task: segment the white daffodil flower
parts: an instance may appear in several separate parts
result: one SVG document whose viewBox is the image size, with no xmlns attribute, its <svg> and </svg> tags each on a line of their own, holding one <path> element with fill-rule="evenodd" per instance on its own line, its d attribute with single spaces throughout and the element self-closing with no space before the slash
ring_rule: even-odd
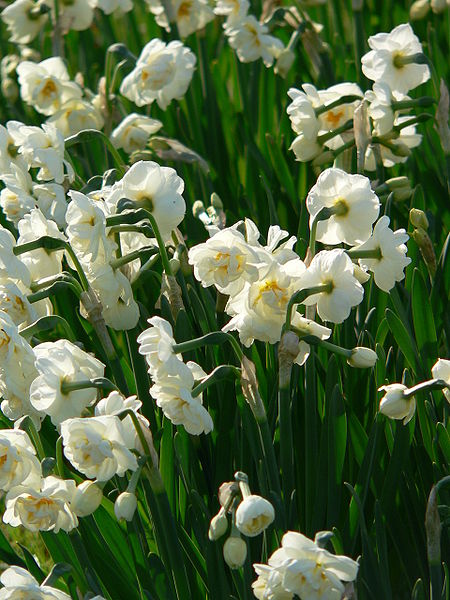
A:
<svg viewBox="0 0 450 600">
<path fill-rule="evenodd" d="M 371 50 L 362 57 L 362 70 L 366 77 L 376 82 L 382 82 L 389 85 L 392 90 L 405 94 L 428 80 L 431 76 L 429 65 L 417 62 L 413 59 L 423 53 L 422 45 L 409 24 L 401 24 L 393 29 L 390 33 L 380 33 L 368 38 L 368 43 Z"/>
<path fill-rule="evenodd" d="M 39 585 L 38 581 L 27 571 L 23 567 L 11 566 L 4 571 L 0 577 L 0 581 L 3 587 L 0 591 L 0 600 L 12 600 L 22 598 L 32 598 L 35 600 L 71 600 L 70 596 L 64 592 L 60 590 L 47 585 Z"/>
<path fill-rule="evenodd" d="M 252 283 L 246 283 L 242 291 L 234 297 L 230 298 L 226 306 L 226 312 L 233 317 L 222 329 L 228 331 L 238 330 L 241 343 L 248 347 L 252 344 L 255 339 L 275 343 L 280 340 L 282 327 L 285 320 L 288 303 L 292 295 L 303 286 L 302 279 L 306 271 L 304 263 L 298 258 L 279 265 L 274 259 L 268 269 L 263 265 L 264 276 Z"/>
<path fill-rule="evenodd" d="M 159 0 L 146 0 L 151 13 L 155 16 L 155 20 L 158 25 L 170 32 L 170 23 L 176 23 L 179 35 L 184 39 L 192 33 L 201 29 L 214 18 L 214 13 L 207 0 L 169 0 L 164 4 Z"/>
<path fill-rule="evenodd" d="M 7 491 L 18 485 L 29 485 L 33 487 L 39 485 L 42 476 L 41 471 L 41 466 L 36 456 L 36 451 L 27 433 L 19 429 L 2 429 L 0 432 L 0 490 Z"/>
<path fill-rule="evenodd" d="M 243 235 L 237 230 L 236 226 L 219 231 L 204 243 L 195 246 L 189 250 L 189 264 L 193 265 L 195 278 L 200 281 L 203 287 L 214 285 L 221 293 L 233 296 L 240 292 L 246 281 L 255 281 L 259 274 L 257 265 L 260 261 L 257 251 L 248 244 Z"/>
<path fill-rule="evenodd" d="M 384 414 L 390 418 L 399 420 L 403 419 L 403 424 L 406 425 L 414 416 L 416 408 L 416 400 L 414 396 L 407 398 L 405 397 L 404 392 L 408 389 L 405 385 L 398 383 L 394 383 L 379 387 L 379 391 L 383 391 L 386 392 L 380 402 L 379 408 L 380 412 Z"/>
<path fill-rule="evenodd" d="M 165 416 L 175 425 L 183 425 L 187 432 L 193 435 L 198 435 L 211 432 L 213 428 L 213 422 L 208 412 L 202 404 L 201 394 L 195 397 L 191 395 L 195 380 L 206 376 L 202 369 L 193 362 L 184 363 L 180 361 L 176 364 L 177 368 L 177 375 L 163 375 L 157 378 L 156 383 L 150 388 L 150 392 L 156 403 L 163 411 Z"/>
<path fill-rule="evenodd" d="M 54 221 L 62 229 L 66 224 L 65 216 L 68 204 L 63 186 L 55 183 L 45 183 L 41 184 L 33 184 L 32 193 L 35 199 L 37 206 L 48 220 Z"/>
<path fill-rule="evenodd" d="M 337 249 L 329 251 L 322 251 L 315 255 L 310 265 L 302 277 L 302 288 L 309 288 L 319 285 L 329 285 L 330 290 L 311 295 L 304 300 L 304 305 L 312 305 L 317 304 L 317 311 L 322 320 L 340 324 L 349 316 L 351 309 L 362 301 L 364 294 L 363 288 L 353 275 L 353 265 L 350 259 L 343 250 Z"/>
<path fill-rule="evenodd" d="M 18 222 L 19 237 L 17 241 L 18 245 L 27 243 L 38 239 L 44 236 L 51 237 L 55 239 L 66 240 L 65 236 L 59 230 L 55 222 L 47 219 L 38 208 L 34 208 Z M 62 271 L 62 261 L 65 250 L 60 250 L 48 252 L 43 248 L 39 248 L 21 255 L 21 260 L 28 268 L 33 280 L 37 280 L 55 275 Z"/>
<path fill-rule="evenodd" d="M 261 533 L 274 521 L 275 515 L 275 511 L 273 505 L 267 500 L 257 495 L 251 494 L 246 496 L 238 506 L 235 514 L 236 526 L 241 533 L 248 537 L 255 537 Z"/>
<path fill-rule="evenodd" d="M 40 169 L 37 175 L 38 181 L 48 181 L 53 180 L 57 183 L 63 183 L 65 175 L 65 169 L 70 180 L 73 180 L 74 174 L 71 165 L 64 158 L 64 139 L 62 135 L 56 127 L 50 124 L 45 123 L 40 127 L 23 125 L 21 122 L 10 121 L 8 125 L 10 133 L 29 167 L 35 167 Z"/>
<path fill-rule="evenodd" d="M 446 382 L 449 387 L 450 385 L 450 360 L 443 359 L 439 358 L 431 370 L 434 379 L 440 379 Z M 448 402 L 450 402 L 450 388 L 447 387 L 442 390 L 443 393 Z"/>
<path fill-rule="evenodd" d="M 104 123 L 104 119 L 100 110 L 91 102 L 85 99 L 73 97 L 61 104 L 58 110 L 53 113 L 47 120 L 47 123 L 56 127 L 65 138 L 76 134 L 85 129 L 91 129 L 102 130 Z"/>
<path fill-rule="evenodd" d="M 282 547 L 274 552 L 269 559 L 269 568 L 265 565 L 253 565 L 260 578 L 253 586 L 255 594 L 258 598 L 266 598 L 270 592 L 278 595 L 271 596 L 278 599 L 289 600 L 294 593 L 300 598 L 308 598 L 308 600 L 336 600 L 341 597 L 345 589 L 342 581 L 348 582 L 356 580 L 359 564 L 353 560 L 345 556 L 334 555 L 320 547 L 313 541 L 298 532 L 287 532 L 282 539 Z"/>
<path fill-rule="evenodd" d="M 34 349 L 36 357 L 35 365 L 38 372 L 36 379 L 32 382 L 30 390 L 30 402 L 35 409 L 49 415 L 54 425 L 59 426 L 63 421 L 72 417 L 78 417 L 86 407 L 91 405 L 97 400 L 97 388 L 89 387 L 84 389 L 64 390 L 64 384 L 74 384 L 95 378 L 104 376 L 105 365 L 91 355 L 85 352 L 68 340 L 61 339 L 55 342 L 45 342 L 37 345 Z"/>
<path fill-rule="evenodd" d="M 261 58 L 266 67 L 270 67 L 278 56 L 283 51 L 284 46 L 281 40 L 273 36 L 269 35 L 267 26 L 263 25 L 252 15 L 247 15 L 238 21 L 234 20 L 225 24 L 225 34 L 228 38 L 229 44 L 236 52 L 238 57 L 241 62 L 252 62 Z"/>
<path fill-rule="evenodd" d="M 26 415 L 32 418 L 37 429 L 41 428 L 40 423 L 43 414 L 39 409 L 35 409 L 30 402 L 30 385 L 38 373 L 35 367 L 35 356 L 34 351 L 29 344 L 19 333 L 18 328 L 7 313 L 0 312 L 0 393 L 2 397 L 1 409 L 5 416 L 12 420 L 16 420 Z"/>
<path fill-rule="evenodd" d="M 39 63 L 35 63 L 30 61 L 23 61 L 17 67 L 18 80 L 20 87 L 20 93 L 23 101 L 34 108 L 40 113 L 48 116 L 54 114 L 61 106 L 65 102 L 72 98 L 81 98 L 82 91 L 79 85 L 71 81 L 66 67 L 63 61 L 60 57 L 51 57 Z"/>
<path fill-rule="evenodd" d="M 216 0 L 216 4 L 213 10 L 216 15 L 222 16 L 226 16 L 226 26 L 230 26 L 241 21 L 247 14 L 250 7 L 250 4 L 248 0 Z"/>
<path fill-rule="evenodd" d="M 36 200 L 33 195 L 33 184 L 31 175 L 24 169 L 13 163 L 9 166 L 12 172 L 0 175 L 0 178 L 5 186 L 0 193 L 0 205 L 7 219 L 17 226 L 19 220 L 36 207 Z"/>
<path fill-rule="evenodd" d="M 61 28 L 65 31 L 75 30 L 80 31 L 88 29 L 91 25 L 94 17 L 94 9 L 98 0 L 67 0 L 63 2 L 60 2 L 59 11 L 59 16 Z M 54 8 L 52 5 L 52 12 L 54 17 Z"/>
<path fill-rule="evenodd" d="M 145 330 L 138 336 L 137 341 L 139 345 L 138 352 L 144 356 L 149 367 L 149 371 L 154 379 L 158 379 L 158 373 L 173 375 L 177 374 L 178 363 L 182 362 L 182 356 L 178 355 L 173 352 L 173 347 L 175 343 L 172 327 L 169 322 L 159 316 L 155 316 L 147 320 L 151 326 Z"/>
<path fill-rule="evenodd" d="M 6 510 L 3 516 L 3 521 L 13 527 L 22 526 L 32 532 L 45 531 L 52 531 L 56 533 L 61 530 L 68 532 L 78 526 L 78 520 L 70 505 L 76 487 L 75 480 L 65 480 L 52 476 L 42 479 L 38 488 L 27 486 L 16 486 L 7 493 L 5 500 Z"/>
<path fill-rule="evenodd" d="M 112 258 L 113 252 L 116 248 L 116 244 L 107 236 L 106 229 L 106 218 L 100 203 L 97 203 L 82 193 L 77 191 L 71 190 L 69 195 L 71 199 L 66 212 L 66 220 L 67 224 L 66 233 L 70 243 L 82 262 L 100 261 L 107 262 Z"/>
<path fill-rule="evenodd" d="M 111 141 L 116 148 L 121 148 L 126 152 L 130 154 L 133 152 L 145 149 L 150 136 L 157 132 L 163 125 L 161 121 L 149 117 L 141 114 L 133 113 L 126 116 L 116 128 L 112 132 L 110 136 Z"/>
<path fill-rule="evenodd" d="M 46 4 L 44 0 L 34 1 L 36 0 L 16 0 L 5 7 L 1 14 L 1 18 L 6 25 L 10 34 L 10 42 L 21 44 L 29 44 L 39 33 L 45 25 L 48 19 L 48 15 L 46 9 Z"/>
<path fill-rule="evenodd" d="M 357 174 L 350 174 L 340 169 L 330 168 L 321 173 L 316 183 L 311 189 L 306 200 L 306 204 L 310 217 L 310 229 L 315 218 L 323 208 L 328 208 L 335 212 L 327 220 L 318 221 L 316 239 L 325 244 L 334 245 L 344 243 L 351 245 L 364 242 L 369 238 L 372 232 L 372 225 L 378 217 L 380 208 L 380 202 L 376 194 L 372 191 L 370 181 L 367 177 Z"/>
<path fill-rule="evenodd" d="M 379 258 L 360 258 L 359 263 L 363 268 L 373 272 L 375 284 L 381 289 L 387 292 L 392 289 L 397 281 L 403 280 L 405 276 L 404 270 L 411 262 L 411 258 L 406 256 L 407 250 L 406 242 L 409 238 L 404 229 L 393 231 L 389 228 L 390 219 L 385 214 L 376 223 L 372 235 L 366 242 L 355 249 L 357 251 L 362 251 L 371 250 L 379 252 Z"/>
<path fill-rule="evenodd" d="M 0 124 L 0 172 L 4 175 L 13 173 L 12 165 L 16 165 L 20 170 L 27 171 L 27 164 L 23 157 L 19 153 L 19 148 L 15 144 L 15 142 L 9 130 L 9 124 L 12 122 L 7 122 L 6 127 Z"/>
<path fill-rule="evenodd" d="M 127 446 L 122 422 L 116 415 L 66 419 L 61 425 L 61 432 L 65 456 L 76 469 L 90 479 L 95 479 L 99 481 L 107 481 L 115 475 L 123 476 L 127 470 L 135 471 L 138 467 L 136 457 Z"/>
<path fill-rule="evenodd" d="M 136 208 L 144 208 L 150 211 L 154 218 L 164 241 L 170 240 L 171 231 L 177 227 L 184 217 L 186 206 L 182 194 L 184 190 L 184 181 L 178 176 L 176 171 L 169 167 L 161 167 L 153 161 L 139 161 L 130 168 L 121 180 L 112 186 L 111 191 L 106 199 L 106 203 L 112 213 L 116 212 L 115 208 L 120 199 L 126 198 L 134 203 Z"/>
<path fill-rule="evenodd" d="M 16 244 L 16 241 L 12 233 L 0 225 L 0 279 L 10 279 L 22 282 L 24 285 L 29 286 L 31 282 L 31 277 L 27 267 L 25 265 L 19 258 L 14 255 L 14 248 Z"/>
<path fill-rule="evenodd" d="M 156 100 L 161 109 L 165 110 L 173 99 L 180 99 L 184 96 L 191 81 L 196 61 L 195 55 L 179 41 L 172 41 L 167 44 L 158 39 L 153 39 L 144 48 L 136 63 L 135 69 L 125 77 L 120 87 L 120 93 L 132 101 L 138 106 L 145 106 Z"/>
</svg>

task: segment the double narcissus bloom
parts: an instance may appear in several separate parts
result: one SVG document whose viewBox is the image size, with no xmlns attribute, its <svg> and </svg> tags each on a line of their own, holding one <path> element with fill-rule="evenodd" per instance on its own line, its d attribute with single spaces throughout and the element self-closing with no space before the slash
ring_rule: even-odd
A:
<svg viewBox="0 0 450 600">
<path fill-rule="evenodd" d="M 179 41 L 173 41 L 166 44 L 158 39 L 154 39 L 145 46 L 138 59 L 134 70 L 124 78 L 120 87 L 121 94 L 131 100 L 138 106 L 144 106 L 156 101 L 164 111 L 172 100 L 182 98 L 186 92 L 192 78 L 196 62 L 196 56 Z"/>
<path fill-rule="evenodd" d="M 110 137 L 113 144 L 116 148 L 121 148 L 128 153 L 144 149 L 151 135 L 157 132 L 162 126 L 161 121 L 137 113 L 133 113 L 126 116 L 121 122 L 113 131 Z"/>
<path fill-rule="evenodd" d="M 359 565 L 353 560 L 345 556 L 334 555 L 300 533 L 288 532 L 283 536 L 280 549 L 276 550 L 269 559 L 268 565 L 255 564 L 254 568 L 259 577 L 252 585 L 254 594 L 259 600 L 271 598 L 282 600 L 292 600 L 294 594 L 303 599 L 312 600 L 337 600 L 341 598 L 345 588 L 342 581 L 348 582 L 356 580 Z"/>
<path fill-rule="evenodd" d="M 16 566 L 11 566 L 4 571 L 0 577 L 0 581 L 3 587 L 0 591 L 0 600 L 11 600 L 23 598 L 32 598 L 35 600 L 71 600 L 70 596 L 64 592 L 56 588 L 43 584 L 40 585 L 36 579 L 24 568 Z"/>
<path fill-rule="evenodd" d="M 333 245 L 344 243 L 349 245 L 353 245 L 365 242 L 370 236 L 372 232 L 372 226 L 379 214 L 380 204 L 378 197 L 371 189 L 370 181 L 367 177 L 357 174 L 350 174 L 340 169 L 330 168 L 321 173 L 316 183 L 311 189 L 307 197 L 306 204 L 310 217 L 310 228 L 321 209 L 327 208 L 334 212 L 328 219 L 318 222 L 316 239 L 324 244 Z"/>
<path fill-rule="evenodd" d="M 186 207 L 182 194 L 184 190 L 184 182 L 173 168 L 167 167 L 161 167 L 154 161 L 139 161 L 132 166 L 120 181 L 113 185 L 106 201 L 111 213 L 115 212 L 117 204 L 121 199 L 125 198 L 133 202 L 135 208 L 145 208 L 151 213 L 155 220 L 164 241 L 168 240 L 172 232 L 184 218 Z"/>
</svg>

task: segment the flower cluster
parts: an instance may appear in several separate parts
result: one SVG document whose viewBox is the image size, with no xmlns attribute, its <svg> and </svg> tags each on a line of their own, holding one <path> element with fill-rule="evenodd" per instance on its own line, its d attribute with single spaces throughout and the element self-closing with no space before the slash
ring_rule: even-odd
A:
<svg viewBox="0 0 450 600">
<path fill-rule="evenodd" d="M 287 110 L 293 130 L 297 135 L 291 146 L 297 160 L 304 162 L 314 160 L 318 165 L 331 161 L 364 137 L 364 169 L 374 171 L 379 163 L 388 168 L 406 161 L 412 149 L 421 143 L 422 136 L 416 132 L 416 124 L 421 118 L 407 115 L 411 108 L 429 105 L 430 99 L 425 97 L 414 101 L 404 94 L 430 79 L 430 70 L 420 44 L 409 23 L 397 27 L 388 34 L 382 33 L 370 37 L 368 41 L 371 51 L 362 57 L 362 71 L 367 78 L 374 81 L 373 88 L 364 94 L 355 83 L 341 83 L 324 90 L 317 90 L 312 84 L 303 84 L 302 90 L 291 88 L 288 93 L 292 101 Z M 356 120 L 355 111 L 360 105 L 366 108 L 366 114 L 362 123 Z"/>
<path fill-rule="evenodd" d="M 212 432 L 213 424 L 211 417 L 202 402 L 202 394 L 193 394 L 194 386 L 207 376 L 201 367 L 193 361 L 183 362 L 182 357 L 174 351 L 175 342 L 171 324 L 159 317 L 152 317 L 149 321 L 150 327 L 141 333 L 137 340 L 139 344 L 139 352 L 145 356 L 154 385 L 150 388 L 150 393 L 167 418 L 175 425 L 183 425 L 187 432 L 193 435 Z"/>
<path fill-rule="evenodd" d="M 208 535 L 211 541 L 216 541 L 228 531 L 228 513 L 231 513 L 231 533 L 225 542 L 223 548 L 224 560 L 231 569 L 236 569 L 242 567 L 247 557 L 247 543 L 242 539 L 241 534 L 247 537 L 256 537 L 265 531 L 273 522 L 275 518 L 275 511 L 273 505 L 263 497 L 251 493 L 246 473 L 239 471 L 235 475 L 235 482 L 227 482 L 222 484 L 219 490 L 219 498 L 221 507 L 218 514 L 214 516 L 210 523 Z"/>
<path fill-rule="evenodd" d="M 259 578 L 252 584 L 254 595 L 260 600 L 271 598 L 277 598 L 284 600 L 292 600 L 296 596 L 313 600 L 339 598 L 343 595 L 345 588 L 342 582 L 350 582 L 356 579 L 359 565 L 353 560 L 345 556 L 337 556 L 327 551 L 318 544 L 317 540 L 313 541 L 309 539 L 302 534 L 290 531 L 283 536 L 281 543 L 281 548 L 275 551 L 270 558 L 267 565 L 259 564 L 253 565 Z"/>
</svg>

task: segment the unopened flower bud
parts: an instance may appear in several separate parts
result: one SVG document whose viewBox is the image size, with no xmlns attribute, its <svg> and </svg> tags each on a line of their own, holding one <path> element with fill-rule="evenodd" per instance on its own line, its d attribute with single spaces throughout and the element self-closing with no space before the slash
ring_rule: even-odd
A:
<svg viewBox="0 0 450 600">
<path fill-rule="evenodd" d="M 241 537 L 231 536 L 226 541 L 223 547 L 223 553 L 224 559 L 228 566 L 232 569 L 237 569 L 243 566 L 245 562 L 247 555 L 247 546 L 245 541 Z"/>
<path fill-rule="evenodd" d="M 200 214 L 201 215 L 206 212 L 205 207 L 202 201 L 198 200 L 193 203 L 192 209 L 192 213 L 195 218 L 200 218 Z"/>
<path fill-rule="evenodd" d="M 290 49 L 286 48 L 279 54 L 278 58 L 274 67 L 274 73 L 282 78 L 286 77 L 295 60 L 295 54 Z"/>
<path fill-rule="evenodd" d="M 403 157 L 407 157 L 411 156 L 411 151 L 409 147 L 408 149 L 408 146 L 402 142 L 397 142 L 393 148 L 392 147 L 392 152 L 397 156 Z"/>
<path fill-rule="evenodd" d="M 347 359 L 347 363 L 351 366 L 357 368 L 370 368 L 374 366 L 378 358 L 376 352 L 371 349 L 364 347 L 356 347 L 352 349 L 352 355 Z"/>
<path fill-rule="evenodd" d="M 417 0 L 411 5 L 409 14 L 411 21 L 423 19 L 429 11 L 430 7 L 430 0 Z"/>
<path fill-rule="evenodd" d="M 370 278 L 370 274 L 363 269 L 357 264 L 353 262 L 353 274 L 359 283 L 363 284 L 367 282 Z"/>
<path fill-rule="evenodd" d="M 218 498 L 219 496 L 219 501 L 222 507 L 230 506 L 232 500 L 239 492 L 239 484 L 236 482 L 225 482 L 219 487 Z"/>
<path fill-rule="evenodd" d="M 19 95 L 19 89 L 17 84 L 14 80 L 10 78 L 2 79 L 1 86 L 1 92 L 5 99 L 7 99 L 10 103 L 14 103 L 17 99 Z"/>
<path fill-rule="evenodd" d="M 397 383 L 379 387 L 379 391 L 384 391 L 386 392 L 382 399 L 381 399 L 379 408 L 380 412 L 393 419 L 402 419 L 405 425 L 411 420 L 414 415 L 416 407 L 416 402 L 414 396 L 406 397 L 404 392 L 408 389 L 405 385 Z"/>
<path fill-rule="evenodd" d="M 179 259 L 174 257 L 169 260 L 173 276 L 174 274 L 175 276 L 180 268 L 180 261 Z"/>
<path fill-rule="evenodd" d="M 137 500 L 135 494 L 126 491 L 121 493 L 117 498 L 114 505 L 114 510 L 117 520 L 123 519 L 127 521 L 132 521 L 135 512 L 137 508 Z"/>
<path fill-rule="evenodd" d="M 215 192 L 214 191 L 211 195 L 211 206 L 215 208 L 217 210 L 223 210 L 223 203 L 220 198 L 219 195 Z"/>
<path fill-rule="evenodd" d="M 226 516 L 225 512 L 222 507 L 218 514 L 214 516 L 211 520 L 208 533 L 208 536 L 211 541 L 215 541 L 225 534 L 228 528 L 228 520 Z"/>
<path fill-rule="evenodd" d="M 426 231 L 429 227 L 429 223 L 424 211 L 414 208 L 410 210 L 409 219 L 412 225 L 416 228 L 421 228 Z"/>
<path fill-rule="evenodd" d="M 13 54 L 8 54 L 1 59 L 0 66 L 1 77 L 4 78 L 12 77 L 15 73 L 17 67 L 20 61 L 20 56 Z"/>
<path fill-rule="evenodd" d="M 445 0 L 431 0 L 430 4 L 431 6 L 432 11 L 436 14 L 438 14 L 444 11 L 447 7 L 447 1 Z"/>
<path fill-rule="evenodd" d="M 441 79 L 440 86 L 440 96 L 438 106 L 436 112 L 436 123 L 442 147 L 445 155 L 450 155 L 450 138 L 449 115 L 450 98 L 448 89 L 443 79 Z"/>
<path fill-rule="evenodd" d="M 78 517 L 84 517 L 93 513 L 101 504 L 103 497 L 103 491 L 97 484 L 92 481 L 83 481 L 76 489 L 70 504 L 73 511 Z"/>
<path fill-rule="evenodd" d="M 396 201 L 402 201 L 406 200 L 411 197 L 412 193 L 411 185 L 409 179 L 405 176 L 402 176 L 389 179 L 384 184 L 389 191 L 394 193 L 394 197 Z"/>
<path fill-rule="evenodd" d="M 426 264 L 432 275 L 436 272 L 436 257 L 433 245 L 431 240 L 427 232 L 423 228 L 419 227 L 414 230 L 412 234 L 412 237 L 419 247 L 423 258 Z"/>
</svg>

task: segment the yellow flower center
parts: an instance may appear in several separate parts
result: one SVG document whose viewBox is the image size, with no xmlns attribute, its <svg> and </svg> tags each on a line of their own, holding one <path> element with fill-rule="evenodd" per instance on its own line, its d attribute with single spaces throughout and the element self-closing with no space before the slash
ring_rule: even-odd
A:
<svg viewBox="0 0 450 600">
<path fill-rule="evenodd" d="M 177 18 L 180 19 L 187 18 L 190 16 L 192 8 L 193 1 L 191 0 L 184 0 L 180 5 L 177 12 Z"/>
<path fill-rule="evenodd" d="M 324 118 L 330 127 L 332 129 L 336 128 L 339 124 L 343 116 L 345 111 L 342 108 L 341 110 L 337 110 L 335 111 L 331 110 L 325 113 Z"/>
</svg>

